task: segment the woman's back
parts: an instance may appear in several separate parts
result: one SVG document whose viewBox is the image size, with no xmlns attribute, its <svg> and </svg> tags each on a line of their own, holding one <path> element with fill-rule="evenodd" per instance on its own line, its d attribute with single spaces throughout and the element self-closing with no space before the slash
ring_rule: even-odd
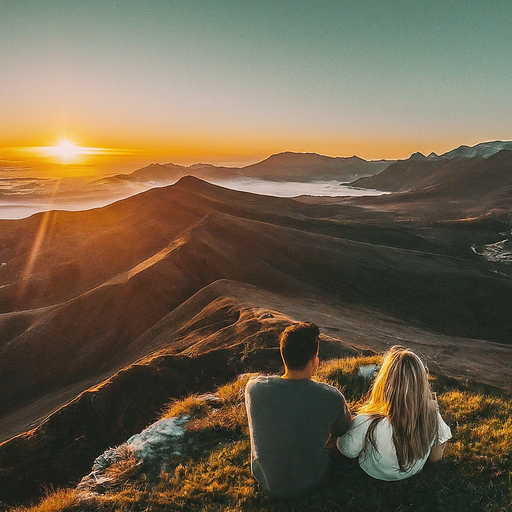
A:
<svg viewBox="0 0 512 512">
<path fill-rule="evenodd" d="M 359 466 L 370 476 L 380 480 L 393 481 L 405 479 L 421 471 L 429 455 L 429 452 L 422 459 L 416 459 L 406 472 L 401 471 L 393 439 L 393 429 L 387 417 L 380 420 L 375 427 L 374 433 L 375 447 L 370 443 L 365 443 L 369 426 L 373 418 L 367 414 L 360 414 L 355 418 L 349 431 L 343 436 L 338 438 L 337 445 L 342 454 L 350 458 L 359 458 Z M 434 439 L 432 443 L 442 444 L 452 437 L 450 429 L 442 419 L 438 412 L 438 440 Z"/>
<path fill-rule="evenodd" d="M 360 467 L 373 477 L 385 480 L 397 480 L 409 477 L 421 470 L 431 451 L 433 445 L 444 444 L 451 436 L 451 432 L 440 416 L 437 404 L 433 399 L 426 369 L 421 360 L 414 352 L 399 346 L 394 346 L 385 354 L 382 365 L 374 381 L 368 396 L 360 408 L 351 428 L 337 443 L 341 452 L 350 457 L 359 457 Z"/>
</svg>

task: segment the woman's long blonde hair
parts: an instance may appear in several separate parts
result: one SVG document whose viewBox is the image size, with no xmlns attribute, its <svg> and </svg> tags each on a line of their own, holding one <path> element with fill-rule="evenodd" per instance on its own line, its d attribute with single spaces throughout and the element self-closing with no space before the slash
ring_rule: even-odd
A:
<svg viewBox="0 0 512 512">
<path fill-rule="evenodd" d="M 373 448 L 378 451 L 375 439 L 375 430 L 379 421 L 387 417 L 393 429 L 393 440 L 401 472 L 409 470 L 417 459 L 421 459 L 429 453 L 433 440 L 437 438 L 437 416 L 435 404 L 432 399 L 432 394 L 426 369 L 419 357 L 412 351 L 400 346 L 393 346 L 384 356 L 383 362 L 370 391 L 367 399 L 359 409 L 357 414 L 368 414 L 372 419 L 366 435 L 365 448 L 369 442 Z"/>
</svg>

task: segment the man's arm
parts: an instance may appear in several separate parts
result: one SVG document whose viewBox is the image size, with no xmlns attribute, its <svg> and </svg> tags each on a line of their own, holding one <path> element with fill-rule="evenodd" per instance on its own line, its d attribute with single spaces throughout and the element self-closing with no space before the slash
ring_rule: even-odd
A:
<svg viewBox="0 0 512 512">
<path fill-rule="evenodd" d="M 334 445 L 335 443 L 336 437 L 340 437 L 349 430 L 352 422 L 352 416 L 348 407 L 345 399 L 343 395 L 339 392 L 339 411 L 338 415 L 335 420 L 331 433 L 331 437 L 334 437 Z"/>
<path fill-rule="evenodd" d="M 324 446 L 326 449 L 330 450 L 337 449 L 336 440 L 337 442 L 337 437 L 335 436 L 331 433 L 327 441 Z"/>
</svg>

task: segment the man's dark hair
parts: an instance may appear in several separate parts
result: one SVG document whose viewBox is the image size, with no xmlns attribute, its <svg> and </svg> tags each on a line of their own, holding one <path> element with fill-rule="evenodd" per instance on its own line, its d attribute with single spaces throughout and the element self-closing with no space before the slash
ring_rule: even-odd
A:
<svg viewBox="0 0 512 512">
<path fill-rule="evenodd" d="M 313 323 L 296 323 L 287 327 L 280 336 L 280 348 L 282 357 L 287 367 L 291 370 L 303 370 L 311 359 L 316 355 L 319 346 L 318 339 L 320 332 L 318 326 Z"/>
</svg>

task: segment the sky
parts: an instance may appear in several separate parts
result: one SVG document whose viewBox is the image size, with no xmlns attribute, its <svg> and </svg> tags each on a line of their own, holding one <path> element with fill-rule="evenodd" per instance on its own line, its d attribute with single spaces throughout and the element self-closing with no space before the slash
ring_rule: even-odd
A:
<svg viewBox="0 0 512 512">
<path fill-rule="evenodd" d="M 282 151 L 313 152 L 333 156 L 359 156 L 367 159 L 406 158 L 415 151 L 441 153 L 463 144 L 473 145 L 484 140 L 512 140 L 512 51 L 512 2 L 508 0 L 469 1 L 437 0 L 266 1 L 78 0 L 0 0 L 0 168 L 19 169 L 54 164 L 70 164 L 35 148 L 56 146 L 63 140 L 92 149 L 73 163 L 91 173 L 115 167 L 130 170 L 150 161 L 183 163 L 206 162 L 234 165 L 248 164 Z"/>
</svg>

